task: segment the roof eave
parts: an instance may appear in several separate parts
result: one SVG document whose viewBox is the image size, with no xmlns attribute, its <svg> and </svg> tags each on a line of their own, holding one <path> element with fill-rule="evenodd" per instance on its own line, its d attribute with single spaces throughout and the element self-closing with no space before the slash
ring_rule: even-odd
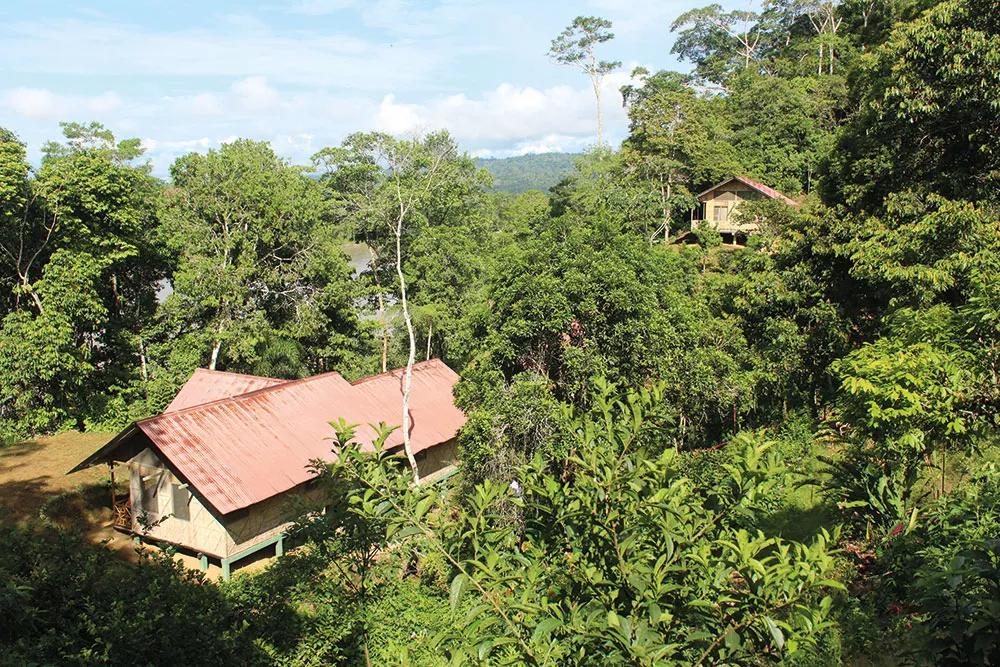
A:
<svg viewBox="0 0 1000 667">
<path fill-rule="evenodd" d="M 139 431 L 137 424 L 133 422 L 107 443 L 67 472 L 67 475 L 87 468 L 99 463 L 105 462 L 110 454 L 115 450 L 126 440 Z"/>
</svg>

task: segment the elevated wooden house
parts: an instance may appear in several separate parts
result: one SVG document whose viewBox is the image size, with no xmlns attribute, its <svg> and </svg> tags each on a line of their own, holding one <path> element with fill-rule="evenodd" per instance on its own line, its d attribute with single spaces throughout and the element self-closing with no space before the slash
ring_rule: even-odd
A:
<svg viewBox="0 0 1000 667">
<path fill-rule="evenodd" d="M 116 527 L 142 540 L 173 545 L 182 553 L 198 559 L 203 570 L 215 565 L 227 579 L 234 565 L 248 557 L 283 553 L 285 534 L 303 500 L 314 494 L 309 483 L 314 478 L 307 465 L 314 459 L 332 460 L 330 421 L 340 418 L 358 426 L 355 440 L 369 447 L 377 435 L 370 424 L 400 424 L 403 368 L 349 383 L 336 372 L 290 381 L 198 369 L 162 414 L 135 422 L 69 472 L 103 463 L 109 465 L 113 483 L 116 465 L 128 468 L 129 492 L 115 501 Z M 422 481 L 433 481 L 447 474 L 456 464 L 456 437 L 466 417 L 454 404 L 452 391 L 459 376 L 439 360 L 431 360 L 414 366 L 410 404 L 411 442 Z M 388 450 L 402 449 L 403 435 L 398 428 L 385 443 Z"/>
<path fill-rule="evenodd" d="M 797 202 L 778 191 L 770 187 L 744 176 L 735 176 L 713 186 L 697 195 L 699 205 L 691 211 L 691 229 L 695 229 L 700 225 L 707 225 L 717 230 L 723 238 L 723 242 L 733 244 L 745 242 L 746 237 L 760 230 L 757 221 L 741 220 L 736 214 L 743 202 L 765 199 L 777 199 L 791 206 L 797 206 Z M 690 235 L 681 235 L 689 239 Z"/>
</svg>

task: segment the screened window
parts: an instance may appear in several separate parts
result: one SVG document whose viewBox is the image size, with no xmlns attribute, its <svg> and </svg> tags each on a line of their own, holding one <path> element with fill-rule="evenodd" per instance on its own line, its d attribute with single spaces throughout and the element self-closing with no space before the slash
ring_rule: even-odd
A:
<svg viewBox="0 0 1000 667">
<path fill-rule="evenodd" d="M 173 483 L 171 486 L 172 508 L 172 513 L 175 518 L 186 521 L 190 519 L 190 508 L 191 494 L 186 485 Z"/>
<path fill-rule="evenodd" d="M 728 217 L 728 207 L 724 206 L 714 206 L 713 213 L 713 220 L 716 222 L 722 222 L 727 221 Z"/>
<path fill-rule="evenodd" d="M 149 514 L 158 516 L 160 512 L 158 493 L 161 473 L 157 472 L 152 472 L 151 474 L 143 475 L 141 479 L 142 509 Z"/>
</svg>

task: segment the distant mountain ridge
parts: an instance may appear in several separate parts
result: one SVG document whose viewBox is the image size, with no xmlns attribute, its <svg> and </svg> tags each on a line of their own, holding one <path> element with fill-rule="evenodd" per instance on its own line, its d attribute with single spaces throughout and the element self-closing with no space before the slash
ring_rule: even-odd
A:
<svg viewBox="0 0 1000 667">
<path fill-rule="evenodd" d="M 533 190 L 546 191 L 573 171 L 575 159 L 580 155 L 573 153 L 541 153 L 502 158 L 476 158 L 477 166 L 487 169 L 493 176 L 495 190 L 517 193 Z"/>
</svg>

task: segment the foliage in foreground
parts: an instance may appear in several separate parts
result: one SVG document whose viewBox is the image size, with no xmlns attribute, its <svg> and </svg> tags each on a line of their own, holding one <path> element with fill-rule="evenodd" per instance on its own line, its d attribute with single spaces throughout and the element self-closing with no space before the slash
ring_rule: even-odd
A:
<svg viewBox="0 0 1000 667">
<path fill-rule="evenodd" d="M 456 511 L 439 491 L 426 487 L 411 488 L 391 455 L 373 456 L 347 444 L 332 472 L 356 490 L 348 496 L 352 515 L 382 526 L 394 549 L 413 548 L 440 554 L 451 567 L 450 594 L 453 610 L 470 603 L 467 612 L 439 632 L 437 640 L 454 664 L 483 661 L 505 664 L 563 664 L 599 660 L 601 664 L 749 664 L 808 652 L 829 626 L 830 590 L 840 586 L 829 578 L 835 562 L 825 530 L 809 544 L 792 542 L 747 529 L 746 509 L 773 489 L 786 473 L 761 438 L 745 437 L 730 446 L 731 455 L 721 474 L 704 485 L 683 474 L 683 455 L 663 444 L 645 416 L 658 399 L 656 389 L 631 394 L 620 402 L 605 392 L 596 397 L 592 413 L 571 416 L 572 450 L 564 466 L 550 467 L 539 457 L 521 469 L 512 488 L 487 480 L 473 488 L 466 510 Z"/>
<path fill-rule="evenodd" d="M 996 664 L 1000 656 L 1000 539 L 1000 474 L 995 463 L 986 463 L 970 482 L 927 505 L 919 520 L 911 525 L 898 524 L 886 537 L 879 539 L 873 552 L 861 555 L 858 575 L 852 585 L 856 599 L 848 601 L 853 610 L 868 606 L 853 623 L 858 633 L 851 638 L 852 653 L 870 654 L 887 652 L 897 660 L 922 664 L 977 665 Z"/>
<path fill-rule="evenodd" d="M 405 664 L 405 659 L 416 665 L 444 664 L 429 638 L 452 619 L 446 589 L 430 584 L 421 567 L 420 576 L 413 576 L 407 562 L 390 553 L 374 565 L 367 580 L 365 600 L 360 599 L 352 578 L 319 550 L 305 548 L 275 562 L 263 572 L 238 576 L 221 587 L 257 646 L 272 664 L 298 667 L 365 664 L 365 652 L 372 665 Z"/>
<path fill-rule="evenodd" d="M 0 619 L 0 664 L 134 665 L 139 664 L 242 665 L 265 664 L 243 633 L 230 605 L 215 587 L 205 583 L 201 574 L 186 569 L 162 555 L 142 556 L 139 564 L 126 563 L 105 548 L 88 545 L 82 537 L 50 527 L 34 530 L 0 525 Z"/>
</svg>

